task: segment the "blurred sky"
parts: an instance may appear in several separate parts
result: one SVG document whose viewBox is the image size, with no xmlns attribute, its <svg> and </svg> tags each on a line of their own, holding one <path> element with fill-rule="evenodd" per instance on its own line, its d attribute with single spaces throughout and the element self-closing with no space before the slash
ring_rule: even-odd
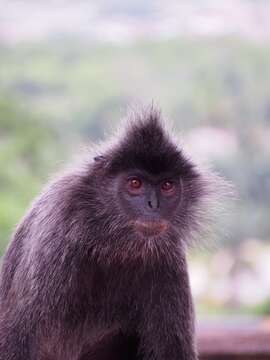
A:
<svg viewBox="0 0 270 360">
<path fill-rule="evenodd" d="M 43 1 L 1 0 L 0 5 L 1 9 L 0 20 L 0 38 L 8 43 L 14 43 L 22 41 L 37 40 L 59 36 L 66 34 L 83 36 L 92 40 L 106 41 L 120 43 L 129 42 L 142 36 L 151 37 L 166 38 L 181 34 L 187 36 L 205 36 L 228 35 L 239 36 L 258 41 L 270 41 L 270 25 L 269 21 L 270 3 L 266 0 L 229 0 L 225 1 L 199 0 L 180 1 L 174 0 L 145 1 L 141 0 L 130 1 L 118 0 L 84 1 L 80 0 L 75 2 L 67 0 L 57 1 Z"/>
</svg>

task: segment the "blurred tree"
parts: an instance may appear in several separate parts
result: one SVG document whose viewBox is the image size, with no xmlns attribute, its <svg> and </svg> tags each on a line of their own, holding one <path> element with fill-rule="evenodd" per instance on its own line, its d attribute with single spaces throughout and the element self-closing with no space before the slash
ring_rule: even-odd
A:
<svg viewBox="0 0 270 360">
<path fill-rule="evenodd" d="M 38 191 L 47 174 L 59 155 L 59 146 L 57 143 L 57 135 L 55 131 L 43 124 L 28 113 L 10 99 L 0 100 L 0 255 L 2 253 L 10 234 L 12 228 L 22 215 L 29 202 Z"/>
</svg>

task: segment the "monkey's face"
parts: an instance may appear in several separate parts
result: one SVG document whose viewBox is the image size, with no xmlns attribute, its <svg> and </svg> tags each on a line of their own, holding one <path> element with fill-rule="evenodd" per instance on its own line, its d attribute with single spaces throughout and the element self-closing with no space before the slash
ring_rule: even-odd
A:
<svg viewBox="0 0 270 360">
<path fill-rule="evenodd" d="M 179 207 L 181 202 L 182 190 L 182 183 L 180 177 L 169 174 L 164 174 L 156 175 L 150 174 L 144 171 L 135 170 L 131 170 L 127 172 L 119 174 L 116 179 L 116 184 L 119 201 L 119 205 L 122 211 L 127 217 L 129 222 L 135 231 L 145 236 L 156 236 L 164 233 L 168 231 Z"/>
<path fill-rule="evenodd" d="M 93 175 L 95 201 L 91 201 L 96 221 L 91 223 L 96 229 L 96 233 L 100 234 L 96 252 L 107 261 L 121 260 L 142 259 L 146 262 L 148 258 L 159 260 L 163 256 L 168 260 L 177 253 L 186 240 L 192 237 L 199 227 L 201 213 L 200 200 L 203 196 L 204 186 L 200 174 L 197 169 L 170 138 L 163 128 L 156 113 L 151 112 L 146 120 L 142 119 L 130 124 L 120 141 L 112 145 L 98 157 L 95 160 Z"/>
</svg>

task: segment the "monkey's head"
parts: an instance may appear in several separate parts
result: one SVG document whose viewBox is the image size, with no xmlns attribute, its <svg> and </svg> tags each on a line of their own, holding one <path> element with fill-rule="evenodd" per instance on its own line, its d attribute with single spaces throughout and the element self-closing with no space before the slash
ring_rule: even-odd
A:
<svg viewBox="0 0 270 360">
<path fill-rule="evenodd" d="M 96 181 L 99 222 L 102 226 L 101 234 L 107 233 L 108 237 L 105 247 L 114 256 L 121 254 L 122 258 L 133 256 L 140 256 L 147 257 L 150 253 L 158 255 L 173 252 L 173 247 L 177 248 L 194 234 L 200 227 L 204 219 L 204 212 L 203 201 L 209 194 L 209 185 L 197 168 L 184 154 L 164 129 L 159 112 L 152 109 L 139 115 L 129 122 L 127 127 L 119 140 L 101 155 L 95 158 L 94 172 Z"/>
</svg>

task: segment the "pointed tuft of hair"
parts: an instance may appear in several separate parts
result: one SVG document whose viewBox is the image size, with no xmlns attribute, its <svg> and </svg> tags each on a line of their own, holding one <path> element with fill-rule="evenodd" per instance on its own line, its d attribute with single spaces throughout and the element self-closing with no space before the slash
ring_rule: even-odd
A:
<svg viewBox="0 0 270 360">
<path fill-rule="evenodd" d="M 168 173 L 178 174 L 190 176 L 196 174 L 192 164 L 187 160 L 174 142 L 170 138 L 165 129 L 160 111 L 151 106 L 151 108 L 140 112 L 135 112 L 129 117 L 127 126 L 124 133 L 121 138 L 120 143 L 114 148 L 109 157 L 109 171 L 114 172 L 121 171 L 125 169 L 139 168 L 153 174 Z"/>
</svg>

